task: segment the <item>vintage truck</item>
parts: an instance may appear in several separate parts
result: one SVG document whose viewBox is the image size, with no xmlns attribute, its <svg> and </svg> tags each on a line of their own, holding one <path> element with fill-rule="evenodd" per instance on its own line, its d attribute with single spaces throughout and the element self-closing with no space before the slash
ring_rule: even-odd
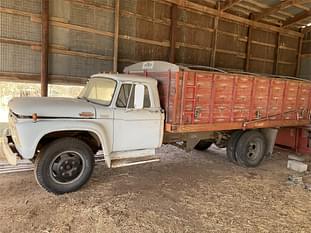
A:
<svg viewBox="0 0 311 233">
<path fill-rule="evenodd" d="M 12 99 L 9 104 L 9 127 L 4 134 L 3 151 L 10 164 L 16 164 L 18 159 L 32 160 L 35 165 L 35 176 L 38 184 L 48 191 L 59 194 L 76 191 L 88 181 L 93 171 L 95 154 L 103 154 L 107 168 L 113 168 L 158 161 L 155 149 L 166 143 L 177 145 L 189 151 L 193 149 L 205 150 L 213 143 L 220 147 L 227 147 L 227 156 L 230 161 L 242 166 L 253 167 L 258 166 L 267 154 L 272 152 L 277 131 L 279 127 L 308 125 L 310 121 L 311 97 L 311 82 L 287 78 L 265 77 L 260 75 L 228 73 L 217 70 L 208 70 L 203 67 L 184 67 L 159 61 L 137 63 L 124 69 L 124 74 L 115 74 L 101 73 L 92 76 L 78 98 L 25 97 Z"/>
</svg>

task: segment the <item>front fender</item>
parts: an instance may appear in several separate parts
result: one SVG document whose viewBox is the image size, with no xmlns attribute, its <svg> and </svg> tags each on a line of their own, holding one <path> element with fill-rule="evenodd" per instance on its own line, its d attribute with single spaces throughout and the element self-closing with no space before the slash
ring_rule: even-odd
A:
<svg viewBox="0 0 311 233">
<path fill-rule="evenodd" d="M 20 154 L 24 159 L 32 159 L 35 154 L 37 146 L 41 139 L 48 134 L 63 131 L 86 131 L 94 133 L 99 139 L 103 149 L 105 155 L 110 154 L 112 149 L 112 140 L 113 124 L 112 119 L 78 119 L 41 119 L 36 122 L 27 121 L 16 124 L 16 127 L 19 140 L 19 144 L 16 144 L 16 148 Z"/>
</svg>

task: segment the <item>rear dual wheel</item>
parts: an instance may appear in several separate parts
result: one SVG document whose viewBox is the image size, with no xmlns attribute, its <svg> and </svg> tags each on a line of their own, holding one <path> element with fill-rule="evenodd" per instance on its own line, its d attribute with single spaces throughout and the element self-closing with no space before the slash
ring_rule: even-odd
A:
<svg viewBox="0 0 311 233">
<path fill-rule="evenodd" d="M 227 147 L 227 152 L 226 154 L 229 161 L 234 163 L 237 164 L 237 160 L 235 154 L 236 149 L 237 145 L 238 142 L 240 138 L 244 132 L 242 131 L 236 131 L 232 133 L 230 139 L 228 140 Z"/>
<path fill-rule="evenodd" d="M 232 134 L 230 140 L 228 141 L 227 152 L 227 156 L 230 161 L 239 164 L 240 166 L 251 167 L 257 167 L 261 163 L 264 158 L 266 150 L 266 140 L 263 134 L 256 130 L 252 130 L 244 132 L 242 131 L 237 131 Z"/>
</svg>

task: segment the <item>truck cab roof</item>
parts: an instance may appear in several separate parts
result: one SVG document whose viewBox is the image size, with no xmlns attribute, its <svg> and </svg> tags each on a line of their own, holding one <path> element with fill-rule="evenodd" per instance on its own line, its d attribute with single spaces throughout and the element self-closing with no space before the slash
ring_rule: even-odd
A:
<svg viewBox="0 0 311 233">
<path fill-rule="evenodd" d="M 99 74 L 92 75 L 91 78 L 110 78 L 118 81 L 125 82 L 129 81 L 132 82 L 144 83 L 148 84 L 157 85 L 157 80 L 148 77 L 136 75 L 128 74 L 121 74 L 103 73 L 97 73 Z"/>
</svg>

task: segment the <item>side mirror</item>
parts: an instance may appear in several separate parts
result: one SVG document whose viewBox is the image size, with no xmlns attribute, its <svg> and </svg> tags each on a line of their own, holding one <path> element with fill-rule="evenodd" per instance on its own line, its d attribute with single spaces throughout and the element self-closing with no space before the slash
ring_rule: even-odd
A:
<svg viewBox="0 0 311 233">
<path fill-rule="evenodd" d="M 143 109 L 144 103 L 144 98 L 145 86 L 140 84 L 136 84 L 135 87 L 134 104 L 134 108 L 137 109 Z"/>
</svg>

